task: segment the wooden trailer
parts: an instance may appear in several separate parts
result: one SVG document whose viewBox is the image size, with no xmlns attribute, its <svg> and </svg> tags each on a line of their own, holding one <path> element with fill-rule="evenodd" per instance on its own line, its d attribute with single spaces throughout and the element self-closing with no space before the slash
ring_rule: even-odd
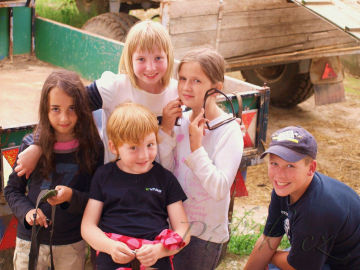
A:
<svg viewBox="0 0 360 270">
<path fill-rule="evenodd" d="M 344 90 L 341 84 L 342 80 L 342 70 L 338 55 L 359 53 L 358 30 L 360 26 L 360 5 L 351 0 L 315 1 L 256 0 L 209 0 L 205 2 L 200 0 L 180 0 L 176 1 L 162 1 L 160 13 L 162 22 L 168 29 L 175 47 L 175 58 L 181 58 L 184 53 L 194 46 L 209 46 L 217 49 L 227 60 L 229 71 L 240 70 L 243 76 L 247 81 L 257 84 L 267 83 L 272 90 L 271 97 L 272 104 L 285 107 L 293 106 L 308 98 L 313 92 L 313 85 L 315 85 L 315 100 L 317 104 L 322 104 L 344 100 Z M 336 75 L 319 80 L 315 78 L 324 75 L 326 64 L 330 65 Z"/>
</svg>

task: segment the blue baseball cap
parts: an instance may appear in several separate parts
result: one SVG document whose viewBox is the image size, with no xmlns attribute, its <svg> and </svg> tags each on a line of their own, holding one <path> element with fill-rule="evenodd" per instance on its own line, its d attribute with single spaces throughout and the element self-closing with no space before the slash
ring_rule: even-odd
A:
<svg viewBox="0 0 360 270">
<path fill-rule="evenodd" d="M 316 160 L 317 150 L 317 144 L 315 138 L 308 131 L 301 127 L 297 126 L 290 126 L 281 129 L 274 132 L 271 137 L 271 141 L 269 147 L 261 156 L 263 159 L 267 153 L 274 154 L 285 160 L 289 162 L 296 162 L 308 156 Z"/>
</svg>

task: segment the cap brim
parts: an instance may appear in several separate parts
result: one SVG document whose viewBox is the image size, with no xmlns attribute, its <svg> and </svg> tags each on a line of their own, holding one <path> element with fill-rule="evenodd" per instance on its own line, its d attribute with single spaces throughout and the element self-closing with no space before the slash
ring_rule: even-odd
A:
<svg viewBox="0 0 360 270">
<path fill-rule="evenodd" d="M 260 156 L 261 159 L 265 157 L 268 153 L 274 154 L 285 160 L 289 162 L 296 162 L 306 157 L 307 155 L 296 152 L 290 149 L 280 145 L 274 145 L 270 147 Z"/>
</svg>

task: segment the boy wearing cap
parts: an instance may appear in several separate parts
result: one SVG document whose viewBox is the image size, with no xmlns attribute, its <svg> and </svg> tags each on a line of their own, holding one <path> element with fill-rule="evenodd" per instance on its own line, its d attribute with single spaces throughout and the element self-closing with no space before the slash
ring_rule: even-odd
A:
<svg viewBox="0 0 360 270">
<path fill-rule="evenodd" d="M 263 234 L 258 240 L 248 260 L 245 270 L 267 269 L 267 265 L 271 263 L 270 269 L 302 269 L 306 270 L 319 269 L 360 270 L 360 197 L 356 192 L 346 185 L 336 180 L 316 172 L 316 164 L 317 144 L 313 136 L 303 128 L 291 126 L 279 130 L 274 133 L 268 150 L 262 154 L 262 158 L 269 153 L 268 166 L 268 176 L 273 186 L 273 190 L 267 219 Z M 277 250 L 282 238 L 286 232 L 291 244 L 290 252 Z"/>
</svg>

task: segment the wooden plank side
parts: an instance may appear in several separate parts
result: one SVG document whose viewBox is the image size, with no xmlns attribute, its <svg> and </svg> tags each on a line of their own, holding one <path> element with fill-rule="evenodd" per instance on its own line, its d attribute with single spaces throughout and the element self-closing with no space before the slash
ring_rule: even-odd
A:
<svg viewBox="0 0 360 270">
<path fill-rule="evenodd" d="M 221 31 L 220 38 L 221 42 L 240 41 L 246 40 L 253 41 L 257 39 L 269 37 L 278 38 L 278 37 L 295 35 L 296 34 L 302 34 L 304 35 L 314 33 L 325 32 L 330 31 L 335 29 L 327 24 L 315 23 L 318 21 L 311 20 L 307 20 L 294 24 L 289 24 L 285 23 L 274 25 L 259 25 L 251 27 L 243 27 L 232 29 L 226 29 Z M 353 40 L 351 37 L 347 37 L 350 41 Z M 335 30 L 338 31 L 340 35 L 342 31 Z M 290 38 L 288 42 L 291 42 Z M 263 45 L 266 46 L 266 44 Z"/>
<path fill-rule="evenodd" d="M 171 19 L 173 19 L 181 17 L 191 17 L 205 15 L 213 15 L 218 14 L 219 8 L 219 0 L 208 0 L 205 2 L 202 0 L 191 1 L 187 0 L 188 1 L 171 1 L 169 5 L 169 14 Z"/>
<path fill-rule="evenodd" d="M 299 23 L 302 21 L 314 19 L 313 20 L 321 21 L 318 17 L 301 7 L 293 6 L 294 7 L 266 10 L 248 11 L 234 12 L 228 13 L 223 15 L 221 27 L 224 29 L 243 27 L 250 27 L 260 25 L 274 25 L 286 23 Z"/>
<path fill-rule="evenodd" d="M 231 12 L 243 11 L 258 10 L 269 10 L 281 8 L 285 8 L 295 6 L 295 5 L 296 4 L 287 2 L 287 0 L 240 0 L 242 1 L 236 0 L 224 0 L 224 13 Z"/>
<path fill-rule="evenodd" d="M 303 20 L 315 19 L 319 21 L 318 17 L 308 12 L 303 8 L 296 6 L 292 6 L 294 7 L 269 10 L 233 12 L 223 15 L 221 26 L 221 29 L 235 28 L 240 27 L 249 27 L 259 25 L 274 25 L 284 23 L 298 23 Z M 192 16 L 184 16 L 170 19 L 170 25 L 169 34 L 176 34 L 200 31 L 215 30 L 218 23 L 218 14 L 208 14 L 198 15 L 200 14 Z"/>
<path fill-rule="evenodd" d="M 294 3 L 295 1 L 298 5 L 303 6 L 315 14 L 325 19 L 334 25 L 345 31 L 359 40 L 360 40 L 360 2 L 352 0 L 332 0 L 330 4 L 324 5 L 317 5 L 296 0 L 293 0 Z"/>
<path fill-rule="evenodd" d="M 176 50 L 183 47 L 203 46 L 207 46 L 209 45 L 215 48 L 216 31 L 198 31 L 200 32 L 186 33 L 171 36 L 172 43 Z"/>
<path fill-rule="evenodd" d="M 296 62 L 300 60 L 307 59 L 317 58 L 322 57 L 330 57 L 335 56 L 356 54 L 360 54 L 360 46 L 350 47 L 343 43 L 343 48 L 335 46 L 318 48 L 311 49 L 303 51 L 292 51 L 288 53 L 278 54 L 248 58 L 244 58 L 240 59 L 236 57 L 227 60 L 227 69 L 230 71 L 247 68 L 251 68 L 258 67 L 266 65 L 274 65 L 282 63 Z"/>
<path fill-rule="evenodd" d="M 35 50 L 37 58 L 43 61 L 77 72 L 87 79 L 92 80 L 99 78 L 106 69 L 117 73 L 119 61 L 123 46 L 123 43 L 112 40 L 89 33 L 85 31 L 62 24 L 53 21 L 38 17 L 36 20 L 36 35 L 35 39 L 36 43 Z"/>
<path fill-rule="evenodd" d="M 220 43 L 219 51 L 222 53 L 225 58 L 230 58 L 236 56 L 245 56 L 249 58 L 255 55 L 261 54 L 262 55 L 268 55 L 287 52 L 304 50 L 312 48 L 341 45 L 342 44 L 350 45 L 349 38 L 345 35 L 338 35 L 338 30 L 329 31 L 329 35 L 324 35 L 317 39 L 312 33 L 308 34 L 296 34 L 287 36 L 269 37 L 255 39 L 249 47 L 249 40 L 230 42 L 226 42 Z M 356 45 L 356 43 L 352 43 L 352 47 Z"/>
<path fill-rule="evenodd" d="M 170 8 L 169 10 L 170 18 L 173 19 L 181 17 L 191 17 L 205 15 L 214 15 L 219 13 L 219 0 L 178 0 L 174 1 L 170 1 Z M 294 7 L 298 7 L 293 3 L 289 3 L 285 0 L 241 0 L 243 1 L 235 0 L 224 0 L 223 5 L 223 10 L 224 14 L 228 13 L 250 11 L 257 11 L 278 9 L 285 8 Z"/>
<path fill-rule="evenodd" d="M 218 21 L 217 20 L 217 15 L 208 15 L 206 16 L 199 16 L 191 17 L 179 18 L 170 20 L 170 24 L 169 31 L 170 35 L 175 35 L 181 33 L 185 33 L 201 31 L 209 31 L 216 30 Z"/>
</svg>

